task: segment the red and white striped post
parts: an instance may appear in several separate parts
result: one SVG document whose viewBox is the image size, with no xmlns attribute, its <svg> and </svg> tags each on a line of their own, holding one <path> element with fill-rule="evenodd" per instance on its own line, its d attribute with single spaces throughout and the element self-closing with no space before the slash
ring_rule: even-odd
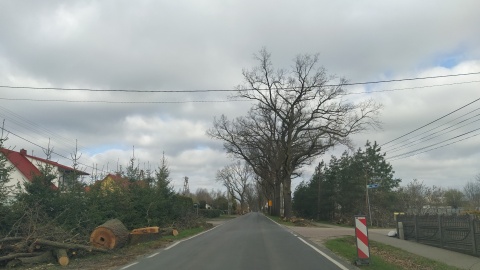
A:
<svg viewBox="0 0 480 270">
<path fill-rule="evenodd" d="M 355 216 L 355 231 L 357 251 L 357 259 L 356 264 L 359 265 L 368 265 L 369 263 L 369 256 L 370 258 L 369 249 L 369 244 L 367 224 L 366 216 Z"/>
</svg>

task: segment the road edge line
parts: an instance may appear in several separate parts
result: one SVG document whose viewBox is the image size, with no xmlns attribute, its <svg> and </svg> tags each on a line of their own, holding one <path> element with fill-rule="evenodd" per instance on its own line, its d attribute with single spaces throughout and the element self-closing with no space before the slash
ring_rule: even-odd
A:
<svg viewBox="0 0 480 270">
<path fill-rule="evenodd" d="M 300 237 L 296 237 L 300 240 L 305 244 L 314 250 L 318 253 L 326 258 L 333 263 L 339 267 L 343 270 L 349 270 L 349 269 L 339 262 L 332 258 L 328 255 L 322 251 L 320 250 L 316 247 L 309 243 L 305 240 Z"/>
<path fill-rule="evenodd" d="M 339 267 L 343 270 L 349 270 L 349 268 L 348 268 L 342 264 L 325 253 L 316 247 L 305 240 L 299 236 L 294 234 L 294 232 L 287 227 L 277 222 L 271 218 L 266 215 L 263 215 L 266 217 L 271 221 L 273 222 L 284 229 L 288 231 L 293 235 L 304 243 L 318 253 L 326 258 L 333 263 Z"/>
</svg>

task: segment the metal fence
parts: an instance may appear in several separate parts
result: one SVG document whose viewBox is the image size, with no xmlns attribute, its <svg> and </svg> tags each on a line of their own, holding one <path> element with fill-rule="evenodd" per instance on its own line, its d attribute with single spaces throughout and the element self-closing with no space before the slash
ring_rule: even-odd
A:
<svg viewBox="0 0 480 270">
<path fill-rule="evenodd" d="M 477 256 L 480 256 L 480 220 L 470 215 L 427 215 L 423 216 L 411 215 L 401 215 L 397 217 L 397 232 L 399 232 L 399 223 L 402 222 L 405 240 L 414 240 L 420 243 L 438 247 Z"/>
</svg>

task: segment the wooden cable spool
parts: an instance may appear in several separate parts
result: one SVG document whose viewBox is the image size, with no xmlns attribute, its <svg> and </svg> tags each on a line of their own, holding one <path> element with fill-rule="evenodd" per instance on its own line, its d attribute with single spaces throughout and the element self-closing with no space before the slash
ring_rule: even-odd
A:
<svg viewBox="0 0 480 270">
<path fill-rule="evenodd" d="M 116 219 L 112 219 L 97 227 L 91 234 L 90 239 L 90 243 L 94 246 L 99 248 L 114 249 L 122 247 L 128 242 L 129 236 L 129 232 L 125 226 L 120 220 Z"/>
</svg>

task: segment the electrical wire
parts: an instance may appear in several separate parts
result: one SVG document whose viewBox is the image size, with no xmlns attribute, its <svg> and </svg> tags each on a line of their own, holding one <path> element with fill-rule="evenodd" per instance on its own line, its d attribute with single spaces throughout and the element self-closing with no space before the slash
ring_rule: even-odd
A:
<svg viewBox="0 0 480 270">
<path fill-rule="evenodd" d="M 0 98 L 0 100 L 19 101 L 23 101 L 46 102 L 55 102 L 78 103 L 95 103 L 118 104 L 175 104 L 198 103 L 219 103 L 240 102 L 251 102 L 253 101 L 248 99 L 242 100 L 206 100 L 184 101 L 119 101 L 97 100 L 71 100 L 49 99 L 39 99 L 17 98 Z"/>
<path fill-rule="evenodd" d="M 388 160 L 393 161 L 410 157 L 420 154 L 428 152 L 441 148 L 458 143 L 459 142 L 472 138 L 480 135 L 480 133 L 473 135 L 447 144 L 443 145 L 430 149 L 420 152 L 409 155 L 402 156 L 395 158 L 385 158 Z"/>
<path fill-rule="evenodd" d="M 412 137 L 406 139 L 400 142 L 392 144 L 393 145 L 388 146 L 382 150 L 389 152 L 392 152 L 393 150 L 402 149 L 412 144 L 413 143 L 429 137 L 434 135 L 458 125 L 474 118 L 480 116 L 480 114 L 477 114 L 461 121 L 451 126 L 449 126 L 438 131 L 432 133 L 419 139 L 412 142 L 411 140 L 419 137 L 426 134 L 439 128 L 455 121 L 461 118 L 477 111 L 480 110 L 480 107 L 469 112 L 451 120 L 443 124 L 430 129 Z M 471 122 L 473 123 L 477 121 L 479 121 L 478 120 Z"/>
<path fill-rule="evenodd" d="M 477 99 L 464 105 L 459 108 L 455 109 L 455 110 L 444 115 L 426 124 L 407 133 L 396 138 L 385 143 L 380 146 L 384 146 L 389 144 L 413 133 L 430 125 L 452 114 L 480 100 L 480 98 Z"/>
<path fill-rule="evenodd" d="M 432 147 L 454 139 L 461 137 L 476 131 L 480 130 L 480 128 L 478 128 L 473 130 L 472 130 L 459 135 L 453 137 L 442 141 L 437 143 L 432 144 L 424 147 L 420 148 L 404 153 L 396 155 L 391 157 L 387 157 L 387 159 L 391 159 L 403 156 L 410 154 L 415 153 L 422 150 Z"/>
<path fill-rule="evenodd" d="M 31 144 L 38 147 L 44 151 L 48 151 L 49 149 L 46 148 L 23 137 L 15 133 L 10 130 L 4 129 L 6 128 L 0 128 L 3 130 L 14 136 Z M 66 159 L 70 161 L 73 161 L 73 159 L 65 156 L 57 152 L 53 151 L 50 152 L 62 158 Z M 77 161 L 78 165 L 80 165 L 84 166 L 88 168 L 95 169 L 99 169 L 92 166 L 81 163 Z M 103 173 L 107 173 L 108 172 L 102 171 Z"/>
<path fill-rule="evenodd" d="M 72 100 L 50 99 L 43 99 L 21 98 L 4 98 L 0 97 L 0 100 L 17 101 L 45 102 L 54 102 L 77 103 L 93 103 L 116 104 L 176 104 L 199 103 L 218 103 L 241 102 L 254 102 L 250 99 L 241 99 L 219 100 L 202 100 L 180 101 L 122 101 L 100 100 Z M 445 86 L 457 85 L 471 83 L 480 83 L 480 81 L 468 81 L 466 82 L 459 82 L 455 83 L 441 84 L 422 86 L 404 88 L 380 90 L 365 92 L 355 92 L 342 94 L 342 96 L 362 94 L 366 94 L 386 92 L 402 91 L 407 90 L 419 89 L 436 87 Z"/>
<path fill-rule="evenodd" d="M 18 86 L 6 85 L 0 85 L 0 88 L 17 89 L 47 90 L 75 91 L 103 92 L 120 92 L 143 93 L 193 93 L 216 92 L 238 92 L 256 90 L 263 90 L 267 91 L 270 89 L 255 89 L 251 88 L 239 89 L 207 89 L 185 90 L 152 90 L 130 89 L 105 89 L 83 88 L 73 88 L 51 87 Z M 480 72 L 470 72 L 472 73 L 467 73 L 444 75 L 421 77 L 407 78 L 387 80 L 348 83 L 319 85 L 319 86 L 330 87 L 349 86 L 362 85 L 375 84 L 397 82 L 422 80 L 442 78 L 465 76 L 476 75 L 480 74 Z M 294 90 L 294 88 L 278 88 L 285 90 Z M 317 86 L 311 86 L 314 87 L 319 87 Z"/>
<path fill-rule="evenodd" d="M 460 129 L 476 122 L 480 121 L 480 119 L 476 119 L 478 120 L 472 121 L 472 122 L 450 130 L 444 133 L 442 133 L 437 135 L 435 134 L 440 133 L 440 131 L 424 137 L 418 140 L 405 145 L 403 147 L 399 147 L 388 151 L 389 154 L 392 153 L 396 152 L 401 151 L 401 150 L 411 146 L 417 145 L 424 142 L 432 140 L 446 134 Z M 452 126 L 450 127 L 448 127 L 442 130 L 441 131 L 443 131 L 447 129 L 454 127 Z M 426 139 L 427 140 L 422 140 L 422 139 Z M 432 136 L 435 135 L 437 136 Z"/>
</svg>

